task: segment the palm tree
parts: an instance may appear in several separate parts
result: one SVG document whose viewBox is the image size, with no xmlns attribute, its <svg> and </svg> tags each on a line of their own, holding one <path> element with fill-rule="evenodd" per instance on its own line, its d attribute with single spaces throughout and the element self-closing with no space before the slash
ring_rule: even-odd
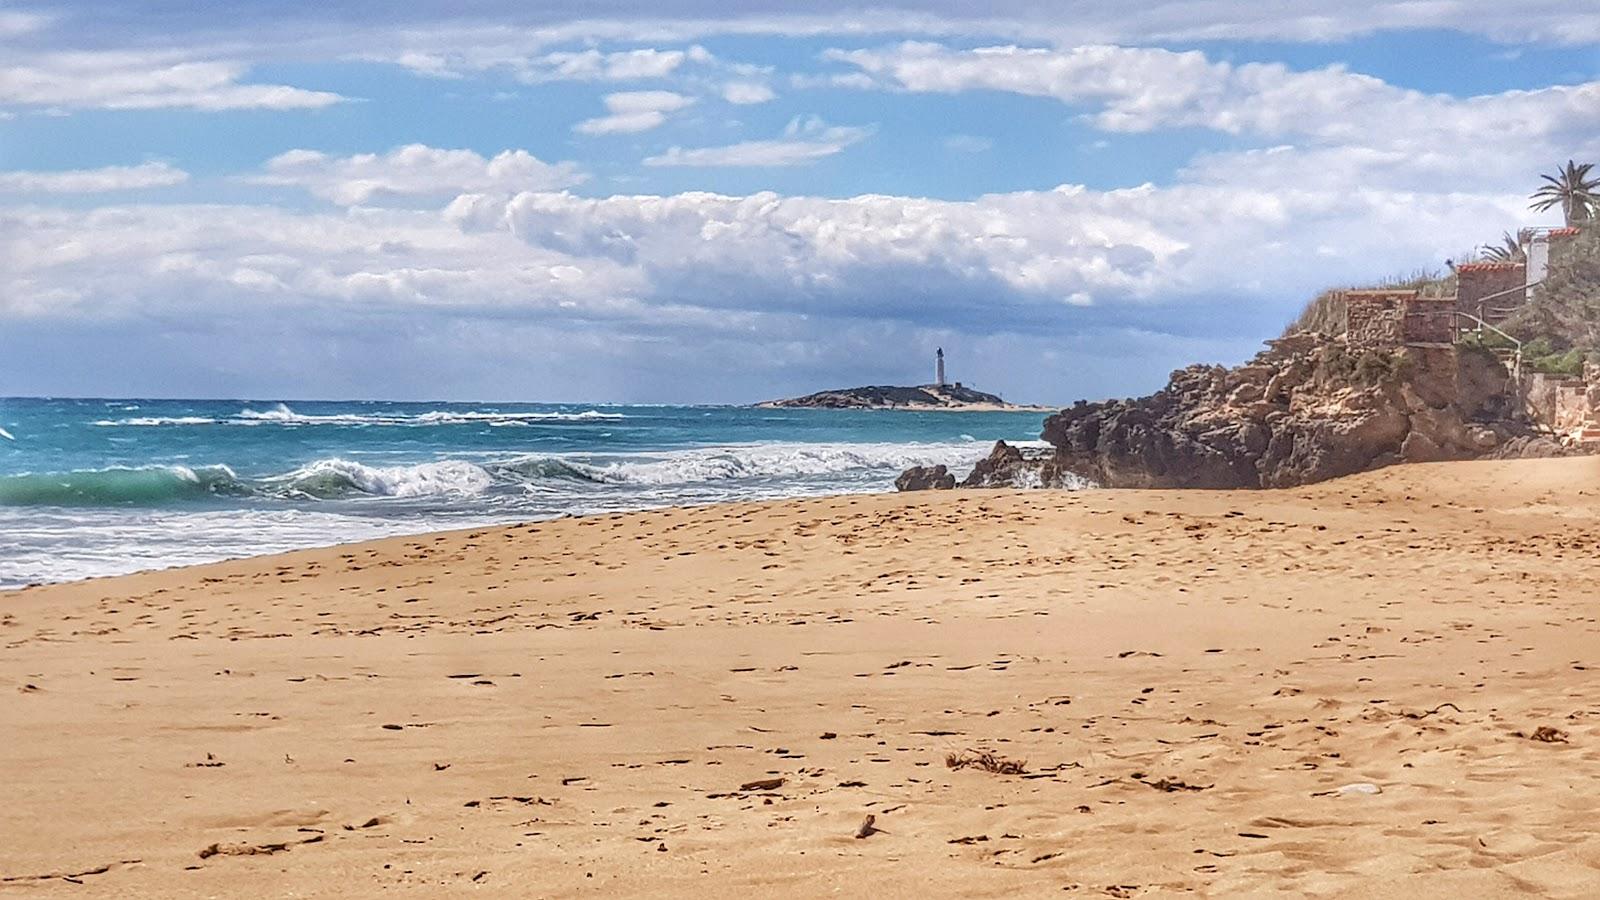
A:
<svg viewBox="0 0 1600 900">
<path fill-rule="evenodd" d="M 1541 175 L 1546 183 L 1531 195 L 1531 210 L 1544 211 L 1559 206 L 1563 211 L 1566 224 L 1570 227 L 1593 220 L 1600 215 L 1600 178 L 1589 177 L 1595 164 L 1589 163 L 1580 165 L 1571 160 L 1555 175 Z"/>
<path fill-rule="evenodd" d="M 1520 262 L 1525 260 L 1525 252 L 1517 236 L 1505 231 L 1502 238 L 1502 243 L 1494 245 L 1484 245 L 1480 248 L 1484 259 L 1490 262 Z"/>
</svg>

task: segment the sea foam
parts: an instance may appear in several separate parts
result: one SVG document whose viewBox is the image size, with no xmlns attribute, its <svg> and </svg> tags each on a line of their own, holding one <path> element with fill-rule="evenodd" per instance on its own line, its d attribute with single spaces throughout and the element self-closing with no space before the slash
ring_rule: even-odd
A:
<svg viewBox="0 0 1600 900">
<path fill-rule="evenodd" d="M 499 489 L 531 491 L 571 490 L 577 485 L 656 488 L 821 478 L 840 491 L 857 482 L 875 484 L 912 465 L 944 464 L 956 469 L 973 465 L 984 451 L 966 442 L 958 444 L 841 444 L 769 443 L 693 449 L 636 455 L 534 455 L 475 461 L 452 459 L 381 466 L 339 457 L 322 458 L 280 474 L 244 479 L 228 465 L 160 465 L 0 476 L 0 506 L 80 506 L 159 505 L 218 496 L 251 497 L 262 500 L 331 501 L 359 498 L 474 497 Z"/>
<path fill-rule="evenodd" d="M 318 461 L 281 477 L 266 480 L 268 484 L 276 485 L 285 496 L 302 496 L 317 499 L 335 499 L 356 494 L 381 497 L 411 498 L 428 496 L 481 494 L 495 482 L 488 471 L 470 462 L 449 460 L 411 465 L 376 467 L 342 459 L 327 459 Z"/>
<path fill-rule="evenodd" d="M 90 424 L 99 427 L 227 426 L 346 426 L 425 427 L 476 424 L 495 426 L 530 425 L 557 422 L 578 422 L 625 419 L 624 414 L 590 409 L 576 412 L 556 411 L 462 411 L 436 410 L 413 414 L 376 412 L 366 413 L 304 414 L 281 403 L 269 409 L 244 408 L 234 415 L 222 417 L 194 416 L 151 416 L 96 420 Z"/>
</svg>

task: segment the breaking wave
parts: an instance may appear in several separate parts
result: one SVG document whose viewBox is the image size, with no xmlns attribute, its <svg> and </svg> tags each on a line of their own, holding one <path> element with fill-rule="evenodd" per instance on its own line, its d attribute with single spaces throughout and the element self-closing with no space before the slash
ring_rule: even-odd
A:
<svg viewBox="0 0 1600 900">
<path fill-rule="evenodd" d="M 60 473 L 32 473 L 0 477 L 0 506 L 73 506 L 154 505 L 220 495 L 235 496 L 250 493 L 248 489 L 226 465 L 193 468 L 182 466 L 116 467 Z"/>
<path fill-rule="evenodd" d="M 468 498 L 498 492 L 516 495 L 531 492 L 631 486 L 666 487 L 744 483 L 753 484 L 752 496 L 765 492 L 759 486 L 790 481 L 825 481 L 837 487 L 882 488 L 900 471 L 912 465 L 945 464 L 957 469 L 970 466 L 983 456 L 983 448 L 962 444 L 759 444 L 610 457 L 544 455 L 475 462 L 447 459 L 406 465 L 374 466 L 343 458 L 321 459 L 282 474 L 253 479 L 241 478 L 227 465 L 122 467 L 60 473 L 34 473 L 0 477 L 0 506 L 86 506 L 159 505 L 222 496 L 284 501 L 333 501 L 356 498 Z"/>
<path fill-rule="evenodd" d="M 527 425 L 555 422 L 576 422 L 625 419 L 625 414 L 589 409 L 577 412 L 553 411 L 459 411 L 437 410 L 419 413 L 365 413 L 307 414 L 298 412 L 281 403 L 269 409 L 260 410 L 245 408 L 230 416 L 217 417 L 197 416 L 141 417 L 96 420 L 91 424 L 100 427 L 223 426 L 359 426 L 422 427 L 473 424 L 485 424 L 495 427 Z"/>
<path fill-rule="evenodd" d="M 900 471 L 911 466 L 941 463 L 952 466 L 972 465 L 984 454 L 968 445 L 869 444 L 772 444 L 682 451 L 650 457 L 593 464 L 560 461 L 590 481 L 615 484 L 664 485 L 749 479 L 836 475 L 854 472 Z"/>
<path fill-rule="evenodd" d="M 282 496 L 318 499 L 335 499 L 357 495 L 404 498 L 447 495 L 473 495 L 483 493 L 493 485 L 494 479 L 487 470 L 468 462 L 450 460 L 406 466 L 373 467 L 342 459 L 319 460 L 280 478 L 266 480 Z"/>
</svg>

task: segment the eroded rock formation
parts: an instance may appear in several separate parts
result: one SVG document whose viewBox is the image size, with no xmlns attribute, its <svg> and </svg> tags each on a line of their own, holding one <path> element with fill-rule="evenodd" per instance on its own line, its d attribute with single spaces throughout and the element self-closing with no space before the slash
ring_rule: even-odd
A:
<svg viewBox="0 0 1600 900">
<path fill-rule="evenodd" d="M 977 463 L 969 476 L 960 483 L 959 487 L 1046 487 L 1053 488 L 1082 486 L 1082 479 L 1066 471 L 1058 463 L 1051 449 L 1025 450 L 999 440 L 994 447 L 989 456 Z"/>
<path fill-rule="evenodd" d="M 1148 397 L 1079 404 L 1046 418 L 1042 437 L 1055 449 L 1032 458 L 1001 442 L 960 487 L 1074 486 L 1076 478 L 1104 487 L 1162 488 L 1286 487 L 1314 482 L 1397 463 L 1562 453 L 1559 443 L 1536 435 L 1517 412 L 1504 366 L 1488 351 L 1463 347 L 1410 347 L 1394 350 L 1353 350 L 1340 340 L 1316 334 L 1298 334 L 1275 341 L 1250 362 L 1235 368 L 1195 365 L 1173 373 L 1167 386 Z"/>
<path fill-rule="evenodd" d="M 1042 437 L 1056 448 L 1056 462 L 1064 469 L 1107 487 L 1281 487 L 1309 483 L 1395 463 L 1486 457 L 1530 431 L 1514 414 L 1504 366 L 1491 354 L 1475 349 L 1410 347 L 1392 351 L 1353 351 L 1340 341 L 1311 333 L 1269 342 L 1269 348 L 1242 367 L 1192 366 L 1173 373 L 1167 387 L 1146 398 L 1080 404 L 1047 418 Z M 1524 440 L 1518 451 L 1535 449 Z"/>
<path fill-rule="evenodd" d="M 915 466 L 903 472 L 895 481 L 895 486 L 898 491 L 936 490 L 951 489 L 956 486 L 956 479 L 943 464 L 929 467 Z"/>
</svg>

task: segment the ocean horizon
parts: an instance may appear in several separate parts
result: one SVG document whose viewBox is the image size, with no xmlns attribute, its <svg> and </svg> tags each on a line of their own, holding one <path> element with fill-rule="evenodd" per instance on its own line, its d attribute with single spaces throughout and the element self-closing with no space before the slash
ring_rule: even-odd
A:
<svg viewBox="0 0 1600 900">
<path fill-rule="evenodd" d="M 686 505 L 893 490 L 894 477 L 909 466 L 944 464 L 961 474 L 985 455 L 995 440 L 1036 444 L 1044 415 L 1040 412 L 778 409 L 751 406 L 340 400 L 191 400 L 124 398 L 0 398 L 0 589 L 216 561 L 412 533 L 578 515 Z"/>
</svg>

